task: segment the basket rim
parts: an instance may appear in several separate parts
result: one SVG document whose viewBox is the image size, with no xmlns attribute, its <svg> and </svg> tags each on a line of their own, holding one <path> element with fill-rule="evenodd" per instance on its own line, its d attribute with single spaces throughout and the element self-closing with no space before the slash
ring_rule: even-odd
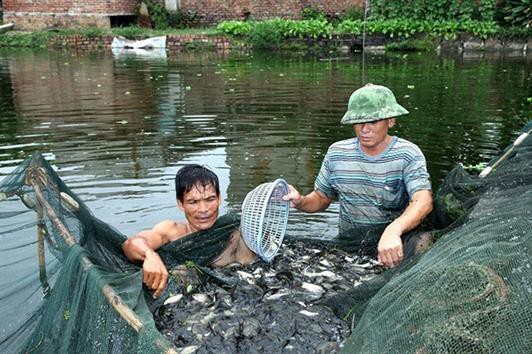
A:
<svg viewBox="0 0 532 354">
<path fill-rule="evenodd" d="M 274 190 L 277 186 L 279 183 L 288 189 L 288 185 L 286 181 L 282 178 L 278 178 L 272 182 L 269 183 L 271 183 L 268 189 L 267 195 L 266 199 L 269 201 Z M 262 234 L 264 223 L 264 219 L 268 205 L 270 203 L 264 203 L 262 210 L 261 216 L 260 231 L 261 236 Z M 257 239 L 256 242 L 257 244 L 257 248 L 261 250 L 261 253 L 264 253 L 260 244 L 260 240 L 262 239 Z M 277 251 L 271 256 L 267 258 L 265 254 L 264 254 L 264 258 L 268 261 L 270 261 L 277 252 Z M 284 218 L 283 223 L 286 223 L 286 218 Z M 280 243 L 277 249 L 278 250 L 280 247 Z"/>
<path fill-rule="evenodd" d="M 272 182 L 266 182 L 258 186 L 253 190 L 248 193 L 244 199 L 243 206 L 246 205 L 254 190 L 264 184 L 269 184 L 266 194 L 265 199 L 269 201 L 274 190 L 279 183 L 288 190 L 288 183 L 282 178 L 278 178 Z M 270 261 L 275 255 L 280 247 L 279 245 L 276 252 L 272 256 L 267 256 L 263 251 L 261 245 L 261 238 L 256 238 L 253 246 L 247 245 L 254 251 L 262 258 L 267 261 Z M 264 219 L 267 207 L 269 203 L 263 203 L 259 216 L 260 218 L 258 234 L 262 235 L 264 223 Z M 288 213 L 287 213 L 283 223 L 286 225 L 288 220 Z M 245 244 L 249 244 L 246 241 L 247 237 L 244 237 Z M 282 243 L 283 235 L 280 243 Z M 289 207 L 287 209 L 289 212 Z"/>
</svg>

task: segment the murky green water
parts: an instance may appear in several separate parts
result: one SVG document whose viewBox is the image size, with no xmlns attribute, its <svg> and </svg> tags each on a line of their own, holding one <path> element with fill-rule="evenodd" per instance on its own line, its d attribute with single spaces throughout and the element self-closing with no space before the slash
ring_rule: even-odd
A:
<svg viewBox="0 0 532 354">
<path fill-rule="evenodd" d="M 352 136 L 351 127 L 339 125 L 351 92 L 367 81 L 383 84 L 393 89 L 398 99 L 412 114 L 399 118 L 394 133 L 417 143 L 425 153 L 434 185 L 438 186 L 445 175 L 456 163 L 473 164 L 490 160 L 515 138 L 519 129 L 531 118 L 527 97 L 531 96 L 531 57 L 500 55 L 489 57 L 441 57 L 424 54 L 366 56 L 363 68 L 361 57 L 330 59 L 259 55 L 180 54 L 166 58 L 151 58 L 70 52 L 0 51 L 0 179 L 33 151 L 41 151 L 57 169 L 60 176 L 85 200 L 96 215 L 129 235 L 166 218 L 183 218 L 175 207 L 173 177 L 181 165 L 194 162 L 209 165 L 220 176 L 225 210 L 239 207 L 247 192 L 260 183 L 282 177 L 305 193 L 310 191 L 324 154 L 332 142 Z M 292 214 L 288 233 L 318 236 L 335 234 L 337 207 L 316 215 Z"/>
</svg>

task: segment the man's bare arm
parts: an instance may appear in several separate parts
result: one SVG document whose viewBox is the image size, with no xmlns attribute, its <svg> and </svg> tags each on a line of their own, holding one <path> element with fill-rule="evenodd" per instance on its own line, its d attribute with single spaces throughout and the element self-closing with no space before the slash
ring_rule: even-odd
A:
<svg viewBox="0 0 532 354">
<path fill-rule="evenodd" d="M 301 195 L 294 187 L 290 185 L 289 188 L 289 192 L 287 195 L 283 196 L 283 200 L 291 202 L 291 206 L 299 210 L 311 213 L 321 211 L 327 209 L 332 201 L 332 199 L 326 196 L 322 191 L 316 190 L 304 196 Z"/>
<path fill-rule="evenodd" d="M 399 264 L 404 258 L 401 236 L 405 233 L 417 227 L 429 214 L 433 209 L 432 192 L 429 190 L 420 190 L 415 192 L 410 203 L 403 213 L 398 218 L 388 225 L 381 236 L 378 246 L 378 260 L 388 267 L 393 267 Z"/>
<path fill-rule="evenodd" d="M 176 227 L 175 223 L 171 221 L 165 221 L 158 224 L 151 230 L 146 230 L 141 232 L 125 241 L 122 246 L 124 253 L 129 260 L 135 262 L 142 262 L 144 275 L 143 281 L 150 289 L 154 290 L 153 297 L 158 297 L 166 287 L 168 276 L 168 272 L 166 267 L 159 256 L 156 251 L 158 248 L 171 241 L 169 235 Z"/>
<path fill-rule="evenodd" d="M 153 251 L 157 249 L 166 243 L 165 240 L 164 235 L 162 235 L 152 229 L 153 230 L 145 230 L 140 232 L 134 236 L 129 238 L 123 243 L 122 247 L 125 254 L 128 259 L 133 262 L 144 261 L 147 251 Z"/>
</svg>

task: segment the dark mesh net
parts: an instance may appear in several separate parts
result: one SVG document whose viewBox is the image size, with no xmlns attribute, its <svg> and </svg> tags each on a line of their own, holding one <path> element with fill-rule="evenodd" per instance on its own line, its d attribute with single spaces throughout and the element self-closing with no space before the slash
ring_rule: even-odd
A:
<svg viewBox="0 0 532 354">
<path fill-rule="evenodd" d="M 127 260 L 121 249 L 125 236 L 95 217 L 80 199 L 68 189 L 41 155 L 36 154 L 24 162 L 0 184 L 1 207 L 0 212 L 0 312 L 0 353 L 27 352 L 49 353 L 53 352 L 88 353 L 173 352 L 174 348 L 156 329 L 152 314 L 149 310 L 152 300 L 148 291 L 143 288 L 141 269 Z M 209 263 L 224 247 L 230 235 L 239 224 L 239 218 L 232 214 L 220 218 L 210 232 L 197 232 L 161 248 L 161 255 L 169 268 L 190 261 L 201 266 Z M 36 212 L 37 218 L 21 205 L 19 199 L 29 208 Z"/>
<path fill-rule="evenodd" d="M 526 138 L 520 145 L 508 148 L 499 160 L 491 161 L 493 171 L 484 178 L 469 175 L 460 166 L 451 171 L 435 197 L 435 210 L 427 224 L 405 237 L 405 254 L 412 254 L 399 267 L 383 272 L 354 288 L 320 300 L 342 318 L 357 324 L 344 347 L 344 352 L 377 353 L 455 353 L 532 352 L 532 270 L 531 249 L 532 210 L 531 169 L 532 139 Z M 24 162 L 0 183 L 0 270 L 0 352 L 62 352 L 85 353 L 174 352 L 175 348 L 157 331 L 151 310 L 157 306 L 143 287 L 141 269 L 127 261 L 121 249 L 125 236 L 95 217 L 80 199 L 67 188 L 44 159 L 36 154 Z M 211 262 L 224 247 L 239 223 L 238 216 L 228 215 L 219 219 L 212 230 L 193 234 L 163 248 L 160 252 L 169 269 L 189 261 L 200 267 Z M 371 228 L 353 230 L 326 245 L 368 255 L 375 252 L 382 225 Z M 417 254 L 415 245 L 434 225 L 432 234 L 439 236 L 437 242 L 425 253 Z M 205 268 L 205 274 L 217 275 Z M 530 124 L 524 129 L 527 133 L 532 128 Z"/>
<path fill-rule="evenodd" d="M 532 351 L 532 269 L 532 210 L 531 169 L 532 141 L 529 136 L 520 145 L 506 149 L 502 160 L 496 159 L 489 164 L 495 169 L 484 178 L 468 175 L 461 166 L 456 167 L 447 177 L 435 197 L 434 222 L 445 229 L 436 232 L 439 240 L 426 253 L 410 258 L 397 268 L 386 272 L 352 290 L 328 299 L 328 303 L 340 314 L 354 315 L 357 324 L 344 348 L 344 352 L 373 353 L 521 353 Z M 530 133 L 532 124 L 528 124 L 523 131 Z"/>
</svg>

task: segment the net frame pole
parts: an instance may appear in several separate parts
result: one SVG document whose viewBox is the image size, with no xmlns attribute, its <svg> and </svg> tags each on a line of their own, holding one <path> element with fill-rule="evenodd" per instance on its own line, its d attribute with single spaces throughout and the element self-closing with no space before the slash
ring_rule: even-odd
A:
<svg viewBox="0 0 532 354">
<path fill-rule="evenodd" d="M 493 165 L 486 167 L 479 175 L 480 179 L 485 177 L 489 174 L 502 162 L 513 152 L 513 150 L 525 140 L 526 140 L 532 131 L 532 129 L 528 131 L 523 133 L 517 138 L 516 139 L 509 149 L 500 157 L 497 160 Z"/>
<path fill-rule="evenodd" d="M 38 207 L 37 210 L 37 231 L 38 253 L 39 277 L 43 289 L 43 293 L 46 295 L 49 293 L 50 289 L 47 276 L 45 258 L 45 252 L 44 237 L 46 232 L 42 208 Z"/>
<path fill-rule="evenodd" d="M 44 175 L 38 175 L 43 171 L 37 167 L 29 167 L 27 174 L 27 182 L 33 187 L 37 201 L 36 207 L 39 215 L 43 216 L 45 211 L 51 221 L 58 230 L 68 246 L 70 247 L 78 243 L 73 237 L 54 211 L 44 196 L 40 184 L 44 187 L 49 187 L 46 183 Z M 138 333 L 141 331 L 144 326 L 140 318 L 136 315 L 132 309 L 127 306 L 113 288 L 108 284 L 104 284 L 101 289 L 105 297 L 109 303 L 126 322 L 132 328 Z M 87 256 L 83 256 L 81 259 L 84 271 L 88 272 L 94 265 Z M 177 353 L 172 349 L 168 349 L 165 353 Z M 161 343 L 155 343 L 161 345 Z"/>
</svg>

